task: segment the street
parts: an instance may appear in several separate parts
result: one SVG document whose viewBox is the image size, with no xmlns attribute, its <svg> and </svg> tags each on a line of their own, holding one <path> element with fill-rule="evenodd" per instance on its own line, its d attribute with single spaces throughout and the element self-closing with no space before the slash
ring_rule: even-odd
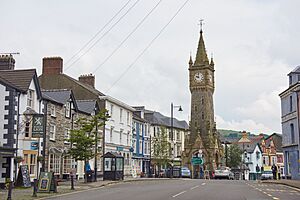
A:
<svg viewBox="0 0 300 200">
<path fill-rule="evenodd" d="M 293 200 L 300 199 L 300 191 L 296 189 L 287 186 L 275 184 L 264 184 L 254 181 L 239 181 L 217 180 L 206 180 L 184 179 L 179 180 L 164 180 L 142 181 L 116 184 L 100 188 L 96 188 L 86 191 L 81 191 L 54 197 L 47 199 L 76 200 L 94 200 L 98 199 L 121 200 L 127 199 L 134 200 L 159 200 L 163 199 L 184 200 L 205 199 L 212 200 L 225 199 L 232 200 L 251 199 L 255 200 L 262 199 L 282 199 Z"/>
</svg>

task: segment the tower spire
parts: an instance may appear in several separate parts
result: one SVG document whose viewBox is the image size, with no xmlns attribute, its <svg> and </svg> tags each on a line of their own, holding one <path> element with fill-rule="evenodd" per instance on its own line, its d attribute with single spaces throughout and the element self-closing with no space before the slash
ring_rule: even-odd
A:
<svg viewBox="0 0 300 200">
<path fill-rule="evenodd" d="M 195 65 L 200 65 L 209 64 L 209 62 L 206 51 L 203 37 L 203 29 L 202 31 L 203 25 L 203 19 L 201 19 L 200 22 L 200 38 L 199 40 L 197 52 L 195 61 Z"/>
<path fill-rule="evenodd" d="M 190 53 L 189 65 L 192 65 L 193 63 L 191 52 Z"/>
</svg>

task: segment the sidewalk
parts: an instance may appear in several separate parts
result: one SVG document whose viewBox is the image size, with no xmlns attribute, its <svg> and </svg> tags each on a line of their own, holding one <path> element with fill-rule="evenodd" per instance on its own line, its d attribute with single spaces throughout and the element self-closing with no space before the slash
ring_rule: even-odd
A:
<svg viewBox="0 0 300 200">
<path fill-rule="evenodd" d="M 32 197 L 33 190 L 32 186 L 31 188 L 14 188 L 12 192 L 12 200 L 32 200 L 45 199 L 52 196 L 81 191 L 94 189 L 109 185 L 127 182 L 139 181 L 162 180 L 170 180 L 167 178 L 133 178 L 129 177 L 131 178 L 126 178 L 122 181 L 103 181 L 100 177 L 97 182 L 84 183 L 83 180 L 79 180 L 74 181 L 74 186 L 75 190 L 71 190 L 71 181 L 59 182 L 57 188 L 58 192 L 56 193 L 51 192 L 49 193 L 37 193 L 37 197 Z M 6 200 L 7 198 L 7 190 L 0 190 L 0 200 Z"/>
<path fill-rule="evenodd" d="M 281 184 L 289 186 L 300 189 L 300 180 L 290 180 L 282 179 L 280 180 L 265 180 L 261 182 L 264 183 L 268 183 L 277 184 Z"/>
</svg>

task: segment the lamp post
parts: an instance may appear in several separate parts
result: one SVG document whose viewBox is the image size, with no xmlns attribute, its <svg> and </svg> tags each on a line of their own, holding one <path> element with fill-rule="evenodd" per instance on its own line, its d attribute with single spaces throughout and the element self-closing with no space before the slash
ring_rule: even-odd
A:
<svg viewBox="0 0 300 200">
<path fill-rule="evenodd" d="M 174 141 L 173 135 L 174 137 L 173 132 L 173 126 L 174 128 L 173 121 L 174 121 L 173 112 L 174 108 L 178 108 L 178 111 L 183 111 L 181 106 L 180 105 L 178 106 L 175 105 L 174 107 L 173 103 L 171 103 L 171 135 L 170 140 L 171 138 L 172 152 L 172 161 L 171 176 L 172 179 L 173 175 L 173 167 L 174 155 L 175 151 L 174 153 L 175 148 L 174 143 L 173 139 Z"/>
</svg>

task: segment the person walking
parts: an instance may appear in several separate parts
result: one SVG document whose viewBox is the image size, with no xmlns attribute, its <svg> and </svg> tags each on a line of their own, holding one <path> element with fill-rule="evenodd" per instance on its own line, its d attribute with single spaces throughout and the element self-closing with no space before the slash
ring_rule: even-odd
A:
<svg viewBox="0 0 300 200">
<path fill-rule="evenodd" d="M 276 178 L 277 172 L 277 167 L 274 163 L 271 168 L 272 169 L 273 177 L 274 180 L 277 180 L 277 176 Z"/>
</svg>

